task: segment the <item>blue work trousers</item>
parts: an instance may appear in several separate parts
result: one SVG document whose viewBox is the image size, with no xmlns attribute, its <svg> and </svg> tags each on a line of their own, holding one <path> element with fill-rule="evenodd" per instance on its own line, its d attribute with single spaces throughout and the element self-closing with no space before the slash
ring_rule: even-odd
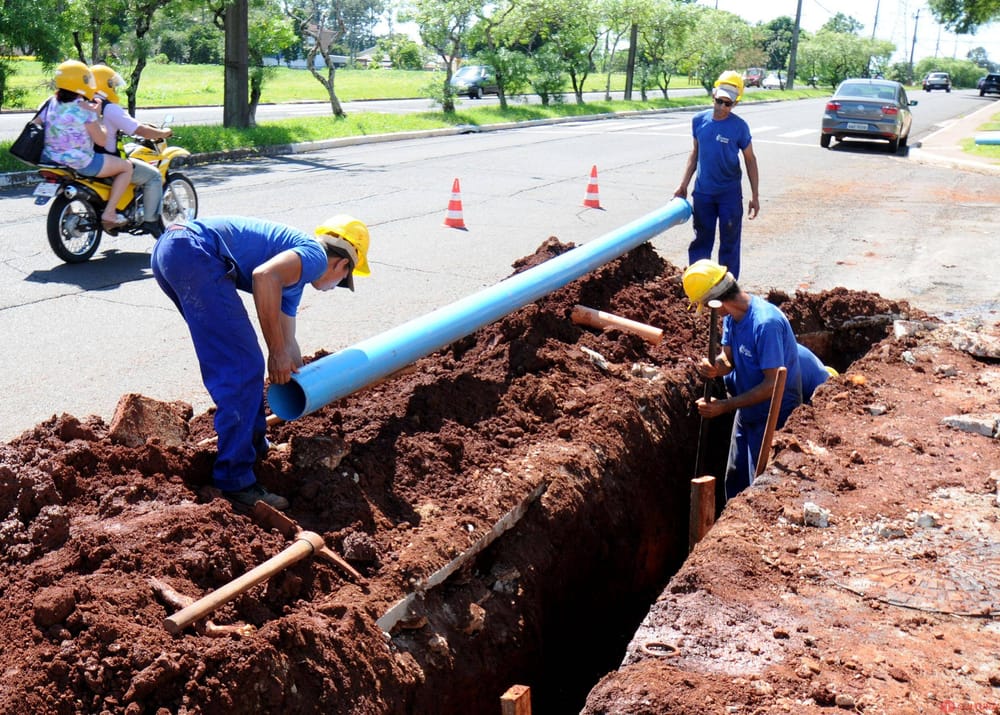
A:
<svg viewBox="0 0 1000 715">
<path fill-rule="evenodd" d="M 766 420 L 748 421 L 744 419 L 742 410 L 737 410 L 734 419 L 725 479 L 726 500 L 731 499 L 749 486 L 754 482 L 756 470 L 766 426 Z M 781 428 L 794 408 L 782 406 L 776 425 L 776 430 Z"/>
<path fill-rule="evenodd" d="M 718 225 L 719 240 L 718 263 L 724 266 L 738 280 L 740 269 L 741 235 L 743 213 L 742 192 L 741 186 L 722 193 L 712 193 L 692 192 L 692 219 L 695 236 L 688 249 L 690 265 L 701 259 L 711 259 Z"/>
<path fill-rule="evenodd" d="M 264 358 L 254 329 L 237 291 L 231 259 L 223 257 L 212 239 L 201 237 L 183 229 L 166 232 L 155 244 L 151 258 L 152 271 L 160 287 L 178 308 L 189 328 L 204 383 L 217 407 L 214 424 L 218 437 L 218 455 L 212 472 L 215 486 L 224 491 L 239 490 L 256 482 L 253 469 L 260 447 L 266 443 L 266 421 L 264 407 Z"/>
</svg>

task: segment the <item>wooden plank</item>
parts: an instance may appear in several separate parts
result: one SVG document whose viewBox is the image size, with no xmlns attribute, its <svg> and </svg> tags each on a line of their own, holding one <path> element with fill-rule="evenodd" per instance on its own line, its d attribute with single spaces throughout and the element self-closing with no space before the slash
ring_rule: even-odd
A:
<svg viewBox="0 0 1000 715">
<path fill-rule="evenodd" d="M 714 523 L 715 515 L 715 484 L 716 480 L 714 476 L 702 476 L 691 480 L 691 489 L 689 523 L 689 552 L 704 537 Z"/>
<path fill-rule="evenodd" d="M 506 531 L 514 526 L 524 515 L 531 504 L 542 495 L 547 488 L 549 482 L 543 482 L 538 485 L 519 503 L 496 522 L 489 532 L 479 539 L 468 549 L 433 573 L 423 582 L 418 584 L 415 592 L 409 594 L 391 607 L 377 622 L 383 632 L 389 633 L 399 620 L 405 617 L 412 603 L 424 592 L 443 582 L 469 560 L 492 543 Z"/>
<path fill-rule="evenodd" d="M 512 685 L 501 697 L 501 715 L 531 715 L 530 690 L 529 686 L 519 685 Z"/>
</svg>

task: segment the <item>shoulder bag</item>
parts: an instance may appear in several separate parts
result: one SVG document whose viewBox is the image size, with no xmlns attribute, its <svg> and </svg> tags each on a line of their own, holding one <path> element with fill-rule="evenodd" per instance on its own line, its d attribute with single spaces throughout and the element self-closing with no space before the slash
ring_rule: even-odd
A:
<svg viewBox="0 0 1000 715">
<path fill-rule="evenodd" d="M 9 148 L 10 153 L 19 159 L 29 164 L 36 165 L 40 162 L 45 143 L 45 130 L 44 123 L 40 124 L 35 121 L 48 104 L 47 101 L 41 105 L 31 121 L 27 123 L 22 131 Z"/>
</svg>

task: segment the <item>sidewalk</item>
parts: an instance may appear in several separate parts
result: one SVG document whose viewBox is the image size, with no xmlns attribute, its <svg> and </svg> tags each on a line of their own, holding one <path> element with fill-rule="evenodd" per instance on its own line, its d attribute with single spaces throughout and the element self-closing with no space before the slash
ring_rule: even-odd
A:
<svg viewBox="0 0 1000 715">
<path fill-rule="evenodd" d="M 1000 111 L 1000 107 L 994 101 L 972 113 L 954 121 L 923 139 L 918 145 L 911 146 L 908 153 L 909 158 L 918 162 L 960 169 L 1000 175 L 1000 160 L 990 159 L 975 156 L 962 151 L 960 143 L 963 139 L 974 138 L 977 134 L 977 128 L 988 121 L 991 116 Z"/>
</svg>

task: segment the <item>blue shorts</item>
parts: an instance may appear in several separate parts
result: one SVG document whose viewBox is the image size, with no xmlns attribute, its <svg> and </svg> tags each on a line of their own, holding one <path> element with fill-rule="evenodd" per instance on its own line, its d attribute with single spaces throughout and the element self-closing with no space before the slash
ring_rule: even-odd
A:
<svg viewBox="0 0 1000 715">
<path fill-rule="evenodd" d="M 90 162 L 86 167 L 76 170 L 79 174 L 90 177 L 96 177 L 100 173 L 104 166 L 105 161 L 105 157 L 110 155 L 95 153 L 92 160 Z"/>
</svg>

